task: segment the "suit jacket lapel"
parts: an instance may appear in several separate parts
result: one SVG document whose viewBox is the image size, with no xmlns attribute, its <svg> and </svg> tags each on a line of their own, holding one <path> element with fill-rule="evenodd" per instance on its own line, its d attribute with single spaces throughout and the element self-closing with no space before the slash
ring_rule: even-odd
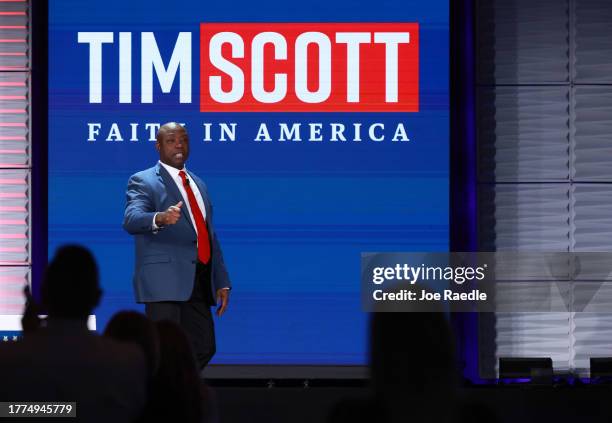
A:
<svg viewBox="0 0 612 423">
<path fill-rule="evenodd" d="M 183 202 L 183 206 L 181 208 L 181 212 L 184 218 L 195 233 L 195 229 L 193 226 L 189 212 L 187 211 L 188 203 L 183 197 L 180 192 L 175 182 L 170 175 L 166 169 L 158 162 L 156 166 L 156 170 L 163 183 L 170 198 L 176 200 L 173 201 L 173 205 L 181 201 Z"/>
</svg>

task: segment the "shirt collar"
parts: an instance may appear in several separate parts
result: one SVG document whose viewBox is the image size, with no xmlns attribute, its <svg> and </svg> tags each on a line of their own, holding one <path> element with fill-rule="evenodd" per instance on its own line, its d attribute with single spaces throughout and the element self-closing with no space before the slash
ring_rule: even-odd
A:
<svg viewBox="0 0 612 423">
<path fill-rule="evenodd" d="M 187 173 L 186 167 L 185 166 L 181 169 L 180 170 L 166 164 L 160 161 L 159 160 L 160 165 L 164 167 L 172 177 L 172 178 L 176 180 L 180 178 L 179 173 L 181 170 Z"/>
</svg>

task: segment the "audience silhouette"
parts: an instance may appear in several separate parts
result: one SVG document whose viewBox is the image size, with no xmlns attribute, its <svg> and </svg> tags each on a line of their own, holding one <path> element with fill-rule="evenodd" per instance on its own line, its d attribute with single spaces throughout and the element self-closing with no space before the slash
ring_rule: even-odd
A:
<svg viewBox="0 0 612 423">
<path fill-rule="evenodd" d="M 371 394 L 369 398 L 342 401 L 333 408 L 328 420 L 333 423 L 342 422 L 419 422 L 423 421 L 448 422 L 452 420 L 455 409 L 455 395 L 456 381 L 454 365 L 454 353 L 450 329 L 444 312 L 432 312 L 395 313 L 381 312 L 372 314 L 370 329 L 370 362 Z"/>
<path fill-rule="evenodd" d="M 142 350 L 146 358 L 148 381 L 152 380 L 158 369 L 160 358 L 160 349 L 158 332 L 154 323 L 143 314 L 135 311 L 120 311 L 113 316 L 107 325 L 104 332 L 104 336 L 123 342 L 132 342 L 139 346 Z"/>
<path fill-rule="evenodd" d="M 212 393 L 200 380 L 193 351 L 185 334 L 179 326 L 171 321 L 163 320 L 155 322 L 158 332 L 160 344 L 160 362 L 158 370 L 151 383 L 150 397 L 147 403 L 144 420 L 157 422 L 176 421 L 188 423 L 195 423 L 216 421 L 216 411 L 212 397 Z"/>
<path fill-rule="evenodd" d="M 109 322 L 102 337 L 87 328 L 88 319 L 102 298 L 96 261 L 90 251 L 76 244 L 59 248 L 45 272 L 41 287 L 42 308 L 48 312 L 47 319 L 39 319 L 39 308 L 26 287 L 26 306 L 22 320 L 23 336 L 20 341 L 0 343 L 0 401 L 76 402 L 77 421 L 94 422 L 149 422 L 216 423 L 219 419 L 214 393 L 200 380 L 193 351 L 188 339 L 179 326 L 170 321 L 153 322 L 141 313 L 133 311 L 118 312 Z M 370 388 L 367 397 L 339 402 L 327 417 L 329 423 L 468 422 L 501 421 L 494 410 L 476 398 L 457 397 L 458 378 L 451 332 L 444 309 L 426 312 L 377 312 L 371 314 L 370 335 Z M 598 417 L 591 416 L 584 421 L 605 421 L 609 414 L 607 410 Z M 527 409 L 549 413 L 549 408 L 531 406 Z M 542 421 L 541 415 L 536 413 L 525 421 Z"/>
<path fill-rule="evenodd" d="M 47 268 L 41 288 L 43 304 L 48 311 L 48 318 L 39 326 L 31 325 L 22 340 L 0 345 L 0 398 L 4 401 L 76 402 L 76 413 L 79 421 L 114 423 L 135 421 L 143 412 L 146 397 L 145 388 L 146 377 L 145 358 L 137 347 L 99 336 L 87 328 L 87 319 L 99 302 L 102 294 L 98 280 L 98 269 L 94 257 L 86 248 L 70 244 L 58 250 Z"/>
</svg>

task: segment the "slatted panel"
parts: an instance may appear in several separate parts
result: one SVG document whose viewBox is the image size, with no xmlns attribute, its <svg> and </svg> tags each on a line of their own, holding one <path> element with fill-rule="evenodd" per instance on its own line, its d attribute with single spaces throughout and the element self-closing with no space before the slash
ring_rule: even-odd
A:
<svg viewBox="0 0 612 423">
<path fill-rule="evenodd" d="M 573 333 L 574 366 L 577 372 L 584 376 L 588 376 L 589 372 L 589 361 L 590 357 L 608 357 L 612 356 L 610 339 L 612 339 L 612 314 L 599 311 L 598 313 L 576 313 L 574 317 Z M 610 301 L 608 306 L 612 306 L 612 301 Z"/>
<path fill-rule="evenodd" d="M 29 239 L 29 198 L 30 160 L 29 123 L 29 77 L 30 73 L 29 46 L 28 1 L 0 1 L 0 314 L 11 315 L 20 314 L 23 309 L 24 298 L 22 293 L 24 285 L 29 282 L 30 274 Z"/>
<path fill-rule="evenodd" d="M 612 8 L 609 0 L 576 0 L 575 34 L 576 46 L 575 74 L 574 81 L 581 84 L 590 83 L 603 83 L 612 84 L 612 36 Z"/>
<path fill-rule="evenodd" d="M 556 87 L 506 86 L 502 87 L 481 87 L 478 91 L 478 137 L 479 181 L 484 182 L 500 182 L 567 181 L 569 177 L 569 116 L 568 112 L 569 88 L 564 86 Z"/>
<path fill-rule="evenodd" d="M 524 0 L 479 0 L 477 34 L 478 43 L 477 80 L 480 85 L 478 98 L 479 176 L 481 197 L 479 201 L 479 229 L 480 249 L 488 251 L 510 249 L 549 251 L 612 251 L 612 117 L 612 3 L 607 0 L 536 1 Z M 492 356 L 552 356 L 559 371 L 568 368 L 585 375 L 589 356 L 612 356 L 612 313 L 612 287 L 595 283 L 591 286 L 583 285 L 573 293 L 575 304 L 587 304 L 588 313 L 497 315 L 481 336 L 496 338 L 496 346 L 484 348 Z M 522 192 L 524 186 L 541 186 L 545 182 L 550 186 L 539 195 L 536 191 Z M 555 191 L 555 186 L 567 193 L 567 199 L 551 198 L 546 191 Z M 568 136 L 558 136 L 559 126 L 550 123 L 565 121 Z M 545 93 L 555 91 L 567 93 L 555 98 Z M 560 231 L 568 236 L 563 241 L 559 236 Z M 520 93 L 532 93 L 531 98 Z"/>
<path fill-rule="evenodd" d="M 601 181 L 612 182 L 612 86 L 579 86 L 574 88 L 575 128 L 575 137 L 574 180 L 583 182 L 594 181 Z"/>
<path fill-rule="evenodd" d="M 570 357 L 568 353 L 570 349 L 570 341 L 569 337 L 570 327 L 569 313 L 497 313 L 496 335 L 497 349 L 497 357 L 552 357 L 555 371 L 567 371 L 570 365 Z"/>
<path fill-rule="evenodd" d="M 522 84 L 567 82 L 569 78 L 569 68 L 567 64 L 569 55 L 568 34 L 568 0 L 482 0 L 477 2 L 477 51 L 478 55 L 477 80 L 479 84 Z"/>
<path fill-rule="evenodd" d="M 29 278 L 29 267 L 25 266 L 0 266 L 0 309 L 4 315 L 17 314 L 21 314 L 23 310 L 23 289 Z"/>
<path fill-rule="evenodd" d="M 477 4 L 477 44 L 478 118 L 479 246 L 480 251 L 539 251 L 546 252 L 569 251 L 571 243 L 570 178 L 570 88 L 569 0 L 479 0 Z M 567 370 L 571 361 L 570 332 L 570 313 L 497 313 L 493 315 L 481 315 L 481 342 L 494 342 L 481 348 L 489 357 L 481 357 L 487 366 L 480 366 L 487 376 L 496 374 L 497 358 L 504 356 L 553 356 L 555 369 Z M 548 295 L 535 285 L 531 290 L 521 290 L 521 294 L 544 298 Z"/>
<path fill-rule="evenodd" d="M 574 187 L 574 224 L 575 228 L 574 237 L 574 250 L 578 252 L 601 251 L 611 251 L 612 237 L 612 184 L 580 184 Z"/>
<path fill-rule="evenodd" d="M 569 187 L 565 184 L 494 184 L 488 185 L 482 184 L 479 191 L 479 237 L 480 251 L 537 251 L 552 252 L 569 250 L 569 238 L 570 228 L 568 224 L 569 216 L 568 203 Z"/>
<path fill-rule="evenodd" d="M 586 304 L 585 313 L 574 313 L 573 318 L 573 328 L 572 332 L 574 363 L 575 370 L 585 377 L 589 372 L 589 357 L 612 357 L 612 284 L 599 282 L 590 284 L 582 283 L 575 294 L 578 303 Z M 605 252 L 611 251 L 612 235 L 612 184 L 577 184 L 574 188 L 574 201 L 575 251 L 584 252 L 598 251 Z M 598 125 L 592 128 L 593 135 L 597 134 Z M 584 168 L 586 164 L 579 162 Z M 594 266 L 586 264 L 590 269 Z"/>
<path fill-rule="evenodd" d="M 22 169 L 18 170 L 0 170 L 0 240 L 2 244 L 0 247 L 0 264 L 4 266 L 11 265 L 27 265 L 29 257 L 28 254 L 29 233 L 28 228 L 28 181 L 29 171 Z"/>
<path fill-rule="evenodd" d="M 612 37 L 612 4 L 606 0 L 581 0 L 575 2 L 575 61 L 573 69 L 574 81 L 577 85 L 574 89 L 575 141 L 574 181 L 584 182 L 575 186 L 574 203 L 575 251 L 612 251 L 612 156 Z M 601 285 L 593 293 L 583 289 L 586 296 L 593 295 L 586 310 L 592 313 L 578 313 L 574 314 L 572 336 L 575 368 L 582 375 L 588 375 L 589 357 L 612 357 L 612 286 Z M 587 182 L 599 182 L 594 185 Z"/>
<path fill-rule="evenodd" d="M 481 184 L 479 192 L 479 219 L 480 249 L 484 251 L 568 251 L 570 234 L 568 201 L 569 195 L 569 186 L 565 184 L 514 184 Z M 494 332 L 481 333 L 481 341 L 486 343 L 488 338 L 494 340 L 494 348 L 483 345 L 482 350 L 494 355 L 494 360 L 488 360 L 493 368 L 483 369 L 485 375 L 496 376 L 498 357 L 553 356 L 556 369 L 567 370 L 570 362 L 569 349 L 569 314 L 561 312 L 550 313 L 497 313 L 493 316 L 481 315 L 482 319 L 493 319 L 490 324 L 482 326 Z M 516 294 L 529 295 L 543 300 L 551 292 L 544 292 L 539 288 Z M 500 306 L 509 297 L 500 292 Z"/>
</svg>

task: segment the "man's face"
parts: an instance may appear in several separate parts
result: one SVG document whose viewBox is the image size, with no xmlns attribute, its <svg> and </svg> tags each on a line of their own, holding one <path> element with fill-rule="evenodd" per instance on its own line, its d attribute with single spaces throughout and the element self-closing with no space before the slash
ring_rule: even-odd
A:
<svg viewBox="0 0 612 423">
<path fill-rule="evenodd" d="M 189 138 L 185 130 L 182 126 L 178 125 L 170 128 L 163 128 L 156 144 L 156 147 L 159 152 L 161 162 L 178 169 L 182 169 L 189 155 Z"/>
</svg>

